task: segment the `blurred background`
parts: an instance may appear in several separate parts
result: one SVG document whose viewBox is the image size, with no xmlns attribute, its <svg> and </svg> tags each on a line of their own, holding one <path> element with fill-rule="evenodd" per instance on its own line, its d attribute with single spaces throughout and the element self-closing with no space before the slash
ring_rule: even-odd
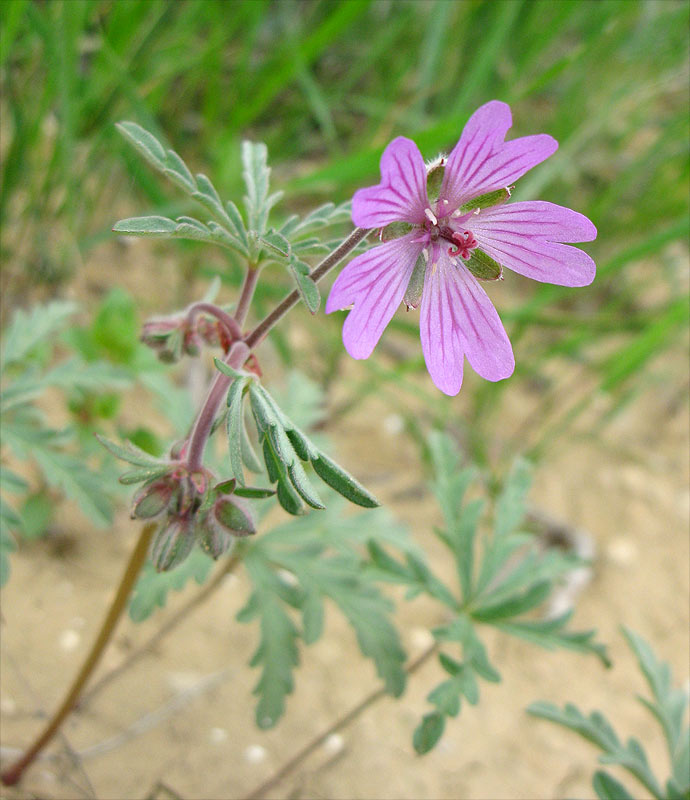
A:
<svg viewBox="0 0 690 800">
<path fill-rule="evenodd" d="M 194 243 L 117 239 L 110 231 L 115 220 L 140 214 L 194 214 L 192 204 L 152 172 L 118 135 L 113 123 L 128 118 L 153 131 L 196 170 L 210 175 L 223 198 L 241 198 L 240 140 L 267 142 L 274 188 L 287 191 L 276 218 L 330 201 L 341 204 L 359 187 L 377 183 L 380 152 L 396 134 L 414 138 L 427 158 L 452 148 L 472 111 L 491 98 L 507 101 L 513 110 L 512 137 L 547 132 L 561 143 L 557 153 L 518 182 L 515 199 L 544 199 L 582 211 L 596 223 L 600 237 L 585 247 L 599 265 L 594 285 L 579 290 L 540 285 L 512 274 L 489 291 L 513 342 L 518 367 L 510 380 L 491 385 L 467 370 L 462 393 L 449 399 L 434 389 L 423 365 L 415 315 L 400 313 L 368 362 L 351 362 L 339 339 L 343 315 L 314 318 L 298 307 L 261 349 L 262 364 L 276 382 L 298 367 L 328 409 L 323 422 L 346 464 L 409 527 L 421 544 L 435 512 L 424 492 L 425 435 L 432 426 L 451 431 L 492 489 L 518 453 L 536 461 L 535 505 L 591 534 L 598 555 L 593 579 L 577 605 L 580 627 L 598 627 L 603 640 L 615 640 L 621 621 L 645 634 L 684 679 L 688 669 L 688 233 L 689 3 L 674 0 L 482 1 L 424 0 L 179 0 L 5 0 L 0 7 L 1 302 L 3 329 L 20 308 L 34 329 L 49 302 L 56 337 L 23 354 L 39 373 L 66 356 L 90 367 L 91 382 L 54 381 L 36 401 L 53 428 L 70 434 L 41 453 L 26 445 L 23 488 L 10 498 L 21 531 L 5 596 L 4 711 L 8 744 L 27 740 L 37 721 L 26 709 L 52 706 L 85 650 L 133 535 L 123 492 L 95 503 L 92 430 L 113 429 L 155 452 L 187 421 L 197 399 L 185 387 L 198 381 L 185 364 L 170 379 L 136 342 L 142 320 L 201 299 L 214 275 L 221 276 L 220 302 L 231 302 L 242 273 L 231 257 Z M 88 743 L 142 711 L 143 685 L 162 698 L 189 674 L 210 672 L 233 654 L 234 683 L 145 734 L 146 752 L 132 742 L 88 762 L 87 769 L 101 797 L 138 796 L 162 779 L 183 796 L 242 796 L 290 754 L 306 724 L 325 723 L 368 689 L 371 674 L 341 674 L 348 650 L 332 637 L 310 650 L 286 719 L 270 734 L 253 729 L 248 660 L 253 639 L 230 622 L 243 593 L 226 587 L 210 612 L 131 675 L 130 708 L 114 685 L 80 723 L 79 738 Z M 409 734 L 425 693 L 412 688 L 402 704 L 385 703 L 349 733 L 344 756 L 318 764 L 281 789 L 286 796 L 383 797 L 552 797 L 588 793 L 592 752 L 525 719 L 523 708 L 538 695 L 616 709 L 635 673 L 612 641 L 623 662 L 611 675 L 560 654 L 532 663 L 515 643 L 501 657 L 519 672 L 458 721 L 439 750 L 422 762 L 410 756 Z M 290 288 L 289 276 L 272 266 L 257 294 L 254 320 Z M 415 634 L 434 621 L 404 608 L 400 617 L 414 655 Z M 141 634 L 126 624 L 117 646 L 125 652 Z M 41 796 L 70 797 L 68 784 L 42 785 Z M 633 706 L 624 725 L 644 736 L 644 720 Z M 116 467 L 102 463 L 99 478 L 114 478 Z M 252 761 L 244 746 L 256 744 L 264 755 Z"/>
</svg>

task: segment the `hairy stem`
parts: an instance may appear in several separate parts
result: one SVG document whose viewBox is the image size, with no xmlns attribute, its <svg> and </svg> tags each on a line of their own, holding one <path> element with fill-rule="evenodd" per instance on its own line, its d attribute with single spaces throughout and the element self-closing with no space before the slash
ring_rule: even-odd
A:
<svg viewBox="0 0 690 800">
<path fill-rule="evenodd" d="M 204 449 L 219 407 L 232 379 L 219 371 L 214 378 L 190 436 L 187 464 L 190 471 L 196 471 L 201 468 Z M 235 342 L 224 362 L 236 369 L 243 365 L 251 349 L 260 343 L 266 334 L 299 300 L 299 293 L 295 289 L 245 338 L 244 342 Z M 310 273 L 310 277 L 316 282 L 335 266 L 369 234 L 369 229 L 356 228 L 349 236 Z M 249 267 L 235 316 L 236 323 L 242 325 L 257 282 L 259 269 Z"/>
<path fill-rule="evenodd" d="M 370 229 L 356 228 L 351 234 L 309 274 L 311 278 L 316 283 L 324 276 L 361 242 L 369 233 Z M 268 332 L 299 300 L 300 296 L 297 290 L 293 290 L 288 296 L 251 331 L 245 339 L 247 346 L 252 349 L 259 344 Z"/>
<path fill-rule="evenodd" d="M 86 659 L 61 705 L 38 738 L 19 759 L 0 775 L 0 779 L 5 786 L 15 785 L 21 778 L 23 773 L 59 730 L 63 722 L 77 703 L 82 690 L 98 663 L 113 633 L 117 623 L 126 605 L 128 598 L 147 556 L 150 542 L 157 525 L 153 522 L 144 526 L 128 562 L 111 606 L 104 620 L 99 633 Z"/>
<path fill-rule="evenodd" d="M 380 687 L 369 694 L 349 711 L 340 717 L 326 729 L 312 739 L 288 761 L 267 780 L 243 799 L 245 800 L 259 800 L 291 773 L 310 755 L 332 735 L 348 725 L 368 708 L 382 698 L 387 695 L 385 687 Z M 412 675 L 438 651 L 438 642 L 433 642 L 413 661 L 406 666 L 405 670 L 408 675 Z"/>
<path fill-rule="evenodd" d="M 247 271 L 241 291 L 235 313 L 235 318 L 237 325 L 241 328 L 245 321 L 258 279 L 259 271 L 257 267 L 250 264 Z"/>
<path fill-rule="evenodd" d="M 215 416 L 232 379 L 218 370 L 214 377 L 205 400 L 195 422 L 189 441 L 189 447 L 187 457 L 187 466 L 190 472 L 201 470 L 204 449 L 212 428 Z M 243 341 L 233 344 L 224 362 L 235 369 L 241 368 L 249 354 L 249 349 Z"/>
</svg>

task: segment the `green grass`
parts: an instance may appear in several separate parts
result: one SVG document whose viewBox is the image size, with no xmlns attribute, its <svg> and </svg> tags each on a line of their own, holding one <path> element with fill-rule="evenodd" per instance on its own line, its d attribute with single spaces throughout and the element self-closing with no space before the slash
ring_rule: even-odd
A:
<svg viewBox="0 0 690 800">
<path fill-rule="evenodd" d="M 522 180 L 515 195 L 521 199 L 538 197 L 577 208 L 594 219 L 600 238 L 588 248 L 599 264 L 599 276 L 590 289 L 566 290 L 511 279 L 512 295 L 502 288 L 494 294 L 517 350 L 518 368 L 514 381 L 496 385 L 473 382 L 469 401 L 474 426 L 469 439 L 477 457 L 484 458 L 482 433 L 500 411 L 506 390 L 518 380 L 543 381 L 554 359 L 569 361 L 612 397 L 609 410 L 648 384 L 647 371 L 664 350 L 684 346 L 688 203 L 688 3 L 673 0 L 495 1 L 406 0 L 177 2 L 162 0 L 55 0 L 51 3 L 5 0 L 0 38 L 2 160 L 0 206 L 8 305 L 39 280 L 63 286 L 75 268 L 74 247 L 88 260 L 90 248 L 109 235 L 113 204 L 127 205 L 131 213 L 162 213 L 187 207 L 129 152 L 112 127 L 117 119 L 134 119 L 171 143 L 193 167 L 209 173 L 226 196 L 240 193 L 239 142 L 244 136 L 267 141 L 276 178 L 287 183 L 291 205 L 346 199 L 356 187 L 377 181 L 379 154 L 393 135 L 413 136 L 427 157 L 453 145 L 472 110 L 493 97 L 512 103 L 515 136 L 547 131 L 561 142 L 558 153 Z M 352 386 L 352 408 L 369 392 L 391 379 L 401 382 L 404 407 L 406 375 L 423 369 L 419 355 L 390 369 L 372 361 L 365 386 Z M 321 371 L 333 373 L 342 354 L 334 321 L 319 319 L 328 348 Z M 459 401 L 430 401 L 430 416 L 443 423 L 461 413 Z M 186 275 L 198 250 L 171 244 Z M 415 326 L 400 322 L 396 336 L 417 336 Z M 264 304 L 281 291 L 273 285 L 258 297 Z M 288 361 L 293 355 L 282 338 L 280 351 Z M 539 449 L 539 435 L 524 446 Z M 557 402 L 546 390 L 544 404 Z"/>
</svg>

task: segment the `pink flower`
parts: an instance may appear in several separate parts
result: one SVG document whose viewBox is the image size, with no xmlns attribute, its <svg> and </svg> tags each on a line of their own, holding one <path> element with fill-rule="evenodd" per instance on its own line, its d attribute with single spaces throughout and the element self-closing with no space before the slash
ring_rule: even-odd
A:
<svg viewBox="0 0 690 800">
<path fill-rule="evenodd" d="M 383 229 L 395 222 L 398 236 L 353 259 L 334 281 L 325 312 L 352 308 L 343 326 L 343 344 L 354 359 L 368 358 L 403 299 L 409 308 L 420 305 L 420 334 L 426 365 L 436 386 L 450 396 L 458 393 L 462 385 L 464 356 L 479 375 L 494 382 L 511 376 L 514 366 L 512 347 L 498 315 L 478 279 L 500 279 L 503 267 L 539 281 L 568 286 L 586 286 L 595 278 L 595 264 L 585 252 L 564 243 L 593 241 L 597 229 L 583 214 L 548 202 L 505 203 L 515 180 L 554 153 L 558 146 L 553 138 L 544 134 L 503 141 L 512 123 L 509 105 L 493 100 L 474 112 L 450 156 L 428 171 L 419 150 L 413 141 L 399 136 L 388 145 L 381 159 L 381 184 L 354 193 L 352 216 L 355 226 Z"/>
</svg>

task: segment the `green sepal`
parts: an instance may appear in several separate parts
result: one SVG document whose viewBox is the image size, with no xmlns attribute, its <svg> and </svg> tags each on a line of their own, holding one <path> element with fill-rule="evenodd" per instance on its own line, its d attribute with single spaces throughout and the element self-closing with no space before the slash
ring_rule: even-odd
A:
<svg viewBox="0 0 690 800">
<path fill-rule="evenodd" d="M 431 167 L 427 174 L 427 193 L 429 201 L 432 205 L 438 200 L 443 182 L 445 170 L 445 167 L 442 160 L 441 162 Z"/>
<path fill-rule="evenodd" d="M 118 479 L 121 484 L 126 485 L 131 485 L 142 482 L 151 480 L 160 477 L 170 471 L 170 466 L 161 464 L 160 466 L 133 470 L 128 471 L 122 474 Z"/>
<path fill-rule="evenodd" d="M 412 225 L 406 222 L 397 221 L 389 224 L 382 229 L 381 234 L 381 242 L 387 242 L 396 239 L 408 233 L 413 229 Z"/>
<path fill-rule="evenodd" d="M 486 281 L 494 281 L 502 279 L 502 274 L 503 270 L 501 265 L 481 250 L 475 248 L 471 251 L 470 258 L 463 263 L 469 271 L 478 279 Z"/>
<path fill-rule="evenodd" d="M 424 285 L 427 262 L 423 252 L 418 257 L 409 281 L 403 300 L 408 310 L 411 308 L 417 308 L 421 302 Z"/>
<path fill-rule="evenodd" d="M 503 203 L 511 197 L 511 189 L 514 187 L 507 187 L 481 195 L 469 201 L 461 206 L 459 210 L 464 213 L 472 211 L 476 209 L 481 209 L 491 207 Z"/>
</svg>

